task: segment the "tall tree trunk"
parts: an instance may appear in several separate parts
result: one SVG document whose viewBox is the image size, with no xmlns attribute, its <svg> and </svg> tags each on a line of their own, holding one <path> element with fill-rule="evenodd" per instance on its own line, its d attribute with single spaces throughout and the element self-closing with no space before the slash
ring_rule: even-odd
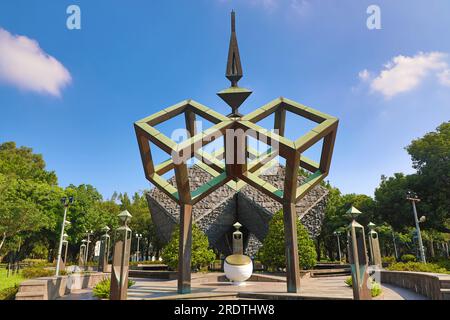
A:
<svg viewBox="0 0 450 320">
<path fill-rule="evenodd" d="M 1 242 L 0 243 L 0 252 L 2 248 L 6 239 L 6 232 L 4 232 L 2 238 Z"/>
</svg>

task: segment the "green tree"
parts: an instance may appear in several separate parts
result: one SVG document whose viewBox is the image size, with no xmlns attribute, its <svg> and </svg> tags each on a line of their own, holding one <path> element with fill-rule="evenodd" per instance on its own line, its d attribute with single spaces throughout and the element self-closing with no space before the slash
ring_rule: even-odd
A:
<svg viewBox="0 0 450 320">
<path fill-rule="evenodd" d="M 45 170 L 46 165 L 41 154 L 34 154 L 32 148 L 23 147 L 17 148 L 15 142 L 6 142 L 0 145 L 0 173 L 13 178 L 24 180 L 32 180 L 38 182 L 44 182 L 53 186 L 57 184 L 57 178 L 55 172 Z"/>
<path fill-rule="evenodd" d="M 258 254 L 259 258 L 263 264 L 270 268 L 285 268 L 286 266 L 284 229 L 283 212 L 280 211 L 274 215 L 269 224 L 269 231 Z M 299 258 L 299 264 L 301 268 L 306 269 L 312 268 L 316 263 L 316 252 L 314 243 L 309 236 L 307 230 L 299 220 L 297 220 L 297 235 Z"/>
<path fill-rule="evenodd" d="M 420 139 L 413 140 L 406 149 L 411 156 L 413 167 L 417 170 L 417 174 L 411 176 L 411 188 L 418 193 L 422 200 L 422 210 L 426 212 L 427 216 L 427 222 L 426 226 L 443 232 L 450 233 L 450 156 L 450 122 L 444 122 L 433 132 L 428 133 Z"/>
<path fill-rule="evenodd" d="M 215 256 L 214 251 L 209 248 L 209 244 L 207 236 L 194 224 L 192 227 L 192 247 L 191 264 L 191 268 L 195 270 L 200 270 L 206 267 L 215 260 Z M 162 254 L 162 259 L 170 268 L 174 269 L 178 268 L 179 237 L 179 225 L 177 225 L 173 231 L 171 239 L 168 244 L 164 248 Z"/>
</svg>

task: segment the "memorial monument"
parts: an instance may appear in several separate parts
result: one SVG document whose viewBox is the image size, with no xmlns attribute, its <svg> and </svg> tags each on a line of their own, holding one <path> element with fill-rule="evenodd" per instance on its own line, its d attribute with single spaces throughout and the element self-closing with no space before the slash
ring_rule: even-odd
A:
<svg viewBox="0 0 450 320">
<path fill-rule="evenodd" d="M 231 86 L 217 93 L 232 109 L 229 115 L 225 116 L 193 100 L 185 100 L 138 121 L 134 125 L 144 170 L 145 177 L 171 200 L 176 204 L 174 212 L 180 225 L 178 280 L 178 293 L 190 293 L 190 269 L 192 234 L 193 210 L 195 205 L 202 206 L 201 201 L 225 185 L 230 196 L 247 188 L 254 188 L 272 200 L 278 207 L 283 209 L 284 217 L 287 276 L 287 292 L 296 292 L 300 290 L 300 276 L 298 258 L 296 221 L 299 217 L 297 204 L 327 176 L 329 172 L 338 123 L 337 118 L 298 103 L 289 99 L 280 97 L 246 115 L 240 114 L 239 107 L 251 93 L 249 89 L 239 88 L 238 83 L 243 75 L 236 34 L 235 21 L 235 12 L 231 13 L 231 34 L 226 73 Z M 178 144 L 159 131 L 155 126 L 184 113 L 186 129 L 190 138 Z M 308 119 L 316 123 L 312 130 L 295 140 L 285 138 L 286 112 Z M 200 168 L 210 177 L 205 184 L 198 186 L 196 176 L 190 175 L 187 161 L 193 158 L 198 159 L 196 166 Z M 169 159 L 160 164 L 153 164 L 150 142 L 169 155 Z M 271 180 L 262 177 L 264 172 L 275 165 L 273 160 L 278 157 L 284 158 L 285 167 L 277 166 L 276 179 Z M 314 145 L 322 142 L 320 161 L 316 162 L 304 156 L 304 152 Z M 250 137 L 271 146 L 266 152 L 254 152 L 247 142 Z M 202 148 L 219 138 L 223 138 L 224 147 L 213 153 L 207 152 Z M 274 131 L 269 131 L 256 123 L 272 114 L 275 116 Z M 202 132 L 197 132 L 196 123 L 197 115 L 213 123 L 212 127 Z M 172 170 L 175 174 L 171 183 L 162 176 Z M 228 226 L 235 222 L 224 216 L 222 225 Z M 164 202 L 156 204 L 164 209 L 174 208 Z M 308 176 L 300 177 L 300 168 L 309 172 Z M 261 225 L 271 219 L 261 216 Z M 251 200 L 258 201 L 257 197 Z"/>
<path fill-rule="evenodd" d="M 230 280 L 236 285 L 242 285 L 247 280 L 251 277 L 253 270 L 253 263 L 251 259 L 243 253 L 243 235 L 239 228 L 243 226 L 237 221 L 233 226 L 237 229 L 233 234 L 233 255 L 227 256 L 224 262 L 224 269 L 226 277 Z"/>
</svg>

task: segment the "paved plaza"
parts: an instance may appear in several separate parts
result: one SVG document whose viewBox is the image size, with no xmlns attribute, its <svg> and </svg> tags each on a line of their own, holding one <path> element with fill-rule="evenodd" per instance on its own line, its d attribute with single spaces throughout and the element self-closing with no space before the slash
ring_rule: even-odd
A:
<svg viewBox="0 0 450 320">
<path fill-rule="evenodd" d="M 132 278 L 135 283 L 128 291 L 128 300 L 170 299 L 216 299 L 225 300 L 248 299 L 322 299 L 345 300 L 353 299 L 352 289 L 345 285 L 346 276 L 311 278 L 303 278 L 301 282 L 301 290 L 299 294 L 292 294 L 286 293 L 286 282 L 282 281 L 283 277 L 277 277 L 271 276 L 273 281 L 269 282 L 257 281 L 250 281 L 241 286 L 236 286 L 226 282 L 212 281 L 223 275 L 222 273 L 210 273 L 206 274 L 192 274 L 192 293 L 187 295 L 181 295 L 177 294 L 177 280 L 164 280 L 154 279 Z M 383 293 L 377 300 L 426 300 L 426 298 L 411 291 L 391 285 L 382 285 Z M 92 295 L 92 290 L 87 289 L 83 289 L 61 298 L 63 300 L 86 300 L 95 299 Z M 239 297 L 236 293 L 240 293 Z"/>
</svg>

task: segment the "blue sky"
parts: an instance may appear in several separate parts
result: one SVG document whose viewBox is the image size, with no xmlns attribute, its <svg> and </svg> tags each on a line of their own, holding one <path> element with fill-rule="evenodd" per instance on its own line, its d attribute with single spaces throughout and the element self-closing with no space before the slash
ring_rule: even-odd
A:
<svg viewBox="0 0 450 320">
<path fill-rule="evenodd" d="M 192 98 L 227 115 L 229 108 L 214 93 L 230 85 L 224 76 L 229 38 L 229 12 L 234 8 L 237 13 L 237 33 L 244 73 L 240 85 L 254 91 L 239 111 L 247 113 L 279 96 L 286 97 L 341 118 L 329 180 L 343 191 L 372 195 L 382 174 L 391 175 L 395 172 L 412 172 L 410 157 L 404 149 L 412 139 L 420 137 L 450 118 L 450 18 L 450 2 L 446 0 L 421 1 L 307 0 L 209 0 L 175 1 L 114 0 L 52 1 L 6 0 L 0 2 L 0 142 L 13 140 L 43 154 L 50 170 L 56 171 L 61 185 L 91 183 L 107 198 L 115 191 L 132 192 L 149 188 L 149 183 L 145 180 L 133 128 L 133 122 L 184 99 Z M 381 8 L 381 30 L 368 30 L 366 9 L 372 3 Z M 68 30 L 66 9 L 73 3 L 81 8 L 81 30 Z M 288 118 L 287 136 L 293 138 L 306 131 L 304 123 Z M 33 66 L 21 62 L 21 58 L 33 61 Z"/>
</svg>

